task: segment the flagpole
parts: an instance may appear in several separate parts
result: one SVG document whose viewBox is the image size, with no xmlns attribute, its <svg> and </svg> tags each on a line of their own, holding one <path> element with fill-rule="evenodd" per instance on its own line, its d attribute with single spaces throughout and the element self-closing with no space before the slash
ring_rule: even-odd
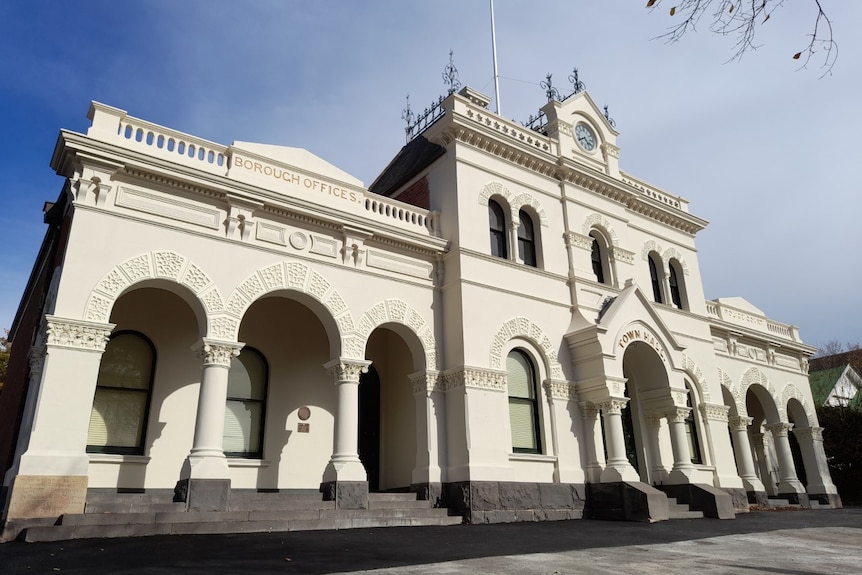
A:
<svg viewBox="0 0 862 575">
<path fill-rule="evenodd" d="M 494 4 L 493 0 L 490 0 L 491 32 L 492 46 L 494 77 L 495 90 L 496 112 L 498 115 L 502 113 L 501 108 L 499 84 L 499 78 L 497 62 L 497 56 L 495 35 Z"/>
</svg>

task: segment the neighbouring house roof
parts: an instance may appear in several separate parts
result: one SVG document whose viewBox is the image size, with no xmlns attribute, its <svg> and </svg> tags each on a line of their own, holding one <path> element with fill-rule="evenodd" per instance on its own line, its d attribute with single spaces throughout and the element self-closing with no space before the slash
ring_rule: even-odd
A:
<svg viewBox="0 0 862 575">
<path fill-rule="evenodd" d="M 809 372 L 809 381 L 813 398 L 817 405 L 842 405 L 845 401 L 847 407 L 862 410 L 862 393 L 858 392 L 862 384 L 862 378 L 850 364 L 818 370 Z"/>
</svg>

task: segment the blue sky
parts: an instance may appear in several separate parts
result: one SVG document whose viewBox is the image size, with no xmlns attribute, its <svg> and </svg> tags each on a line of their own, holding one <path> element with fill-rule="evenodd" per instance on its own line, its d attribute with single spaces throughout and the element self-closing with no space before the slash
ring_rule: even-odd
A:
<svg viewBox="0 0 862 575">
<path fill-rule="evenodd" d="M 709 34 L 707 23 L 673 46 L 656 39 L 673 21 L 664 9 L 650 13 L 642 2 L 567 0 L 495 1 L 502 114 L 523 122 L 546 101 L 540 83 L 549 72 L 563 93 L 575 65 L 596 103 L 607 104 L 620 132 L 621 166 L 625 171 L 688 200 L 693 213 L 712 222 L 696 239 L 707 298 L 743 296 L 776 320 L 800 326 L 803 339 L 812 344 L 862 341 L 861 187 L 854 174 L 860 159 L 862 68 L 862 2 L 823 2 L 833 22 L 840 53 L 832 75 L 822 79 L 818 59 L 803 71 L 790 56 L 805 47 L 815 14 L 812 0 L 797 0 L 780 9 L 759 32 L 760 49 L 731 64 L 734 40 Z M 26 1 L 0 3 L 0 156 L 0 225 L 5 235 L 0 257 L 0 327 L 10 326 L 44 231 L 42 203 L 56 198 L 64 182 L 47 166 L 60 128 L 85 131 L 88 103 L 93 99 L 128 111 L 130 115 L 225 144 L 238 140 L 303 147 L 370 184 L 404 142 L 402 111 L 408 92 L 414 109 L 419 111 L 445 91 L 441 76 L 451 48 L 463 83 L 492 96 L 493 78 L 487 0 L 381 1 L 315 0 L 238 2 L 223 0 Z"/>
</svg>

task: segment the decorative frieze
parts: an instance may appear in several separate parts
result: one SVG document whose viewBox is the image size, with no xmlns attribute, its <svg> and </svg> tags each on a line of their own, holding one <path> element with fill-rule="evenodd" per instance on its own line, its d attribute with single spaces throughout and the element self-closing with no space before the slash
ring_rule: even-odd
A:
<svg viewBox="0 0 862 575">
<path fill-rule="evenodd" d="M 562 368 L 558 362 L 557 353 L 551 341 L 544 333 L 542 329 L 528 318 L 522 316 L 513 318 L 504 323 L 495 335 L 491 345 L 490 366 L 494 369 L 502 369 L 504 360 L 503 349 L 507 342 L 514 338 L 519 337 L 527 339 L 542 349 L 549 364 L 552 380 L 564 380 Z"/>
<path fill-rule="evenodd" d="M 236 342 L 228 342 L 204 338 L 193 347 L 193 350 L 197 352 L 204 365 L 213 365 L 225 367 L 229 367 L 232 359 L 239 356 L 241 350 L 244 344 Z"/>
<path fill-rule="evenodd" d="M 575 247 L 586 250 L 591 250 L 593 238 L 587 235 L 583 235 L 575 232 L 566 232 L 564 235 L 564 239 L 567 246 Z"/>
<path fill-rule="evenodd" d="M 45 315 L 45 323 L 46 343 L 48 347 L 58 347 L 103 352 L 115 324 L 89 322 L 58 317 L 50 315 Z"/>
<path fill-rule="evenodd" d="M 691 408 L 685 407 L 675 407 L 666 411 L 665 414 L 669 422 L 676 423 L 683 423 L 688 417 L 691 412 Z"/>
<path fill-rule="evenodd" d="M 610 259 L 628 264 L 634 264 L 635 253 L 631 251 L 620 248 L 615 246 L 609 249 Z"/>
<path fill-rule="evenodd" d="M 704 418 L 708 420 L 723 421 L 727 422 L 728 418 L 729 407 L 725 405 L 702 403 L 699 408 Z"/>
<path fill-rule="evenodd" d="M 753 421 L 753 417 L 737 416 L 732 416 L 728 418 L 728 423 L 731 430 L 741 432 L 746 431 Z"/>
<path fill-rule="evenodd" d="M 461 388 L 468 388 L 502 392 L 507 391 L 507 376 L 505 372 L 489 370 L 478 368 L 467 367 L 460 369 L 446 372 L 443 377 L 445 391 Z"/>
<path fill-rule="evenodd" d="M 547 396 L 552 399 L 560 399 L 568 401 L 578 401 L 578 396 L 575 383 L 562 380 L 546 380 L 542 383 Z"/>
<path fill-rule="evenodd" d="M 772 433 L 773 437 L 787 437 L 789 431 L 793 428 L 794 424 L 787 422 L 776 422 L 765 425 L 765 428 Z"/>
<path fill-rule="evenodd" d="M 620 415 L 629 401 L 629 398 L 608 398 L 596 404 L 604 414 L 615 415 Z"/>
<path fill-rule="evenodd" d="M 421 394 L 428 395 L 432 393 L 441 392 L 445 391 L 444 382 L 443 378 L 440 373 L 434 370 L 422 371 L 411 374 L 409 377 L 411 384 L 413 395 Z"/>
</svg>

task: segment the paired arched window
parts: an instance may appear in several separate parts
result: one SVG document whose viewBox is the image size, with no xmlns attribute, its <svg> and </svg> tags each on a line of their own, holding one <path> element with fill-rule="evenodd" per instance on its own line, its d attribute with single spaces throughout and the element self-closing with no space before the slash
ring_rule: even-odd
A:
<svg viewBox="0 0 862 575">
<path fill-rule="evenodd" d="M 661 278 L 659 271 L 662 267 L 661 261 L 655 252 L 648 253 L 648 261 L 650 277 L 654 301 L 658 303 L 664 303 L 661 285 Z"/>
<path fill-rule="evenodd" d="M 150 340 L 138 332 L 127 331 L 113 334 L 107 344 L 100 364 L 87 438 L 87 453 L 143 454 L 147 420 L 155 365 L 155 349 Z"/>
<path fill-rule="evenodd" d="M 509 411 L 513 453 L 541 453 L 541 446 L 538 395 L 536 385 L 535 369 L 527 354 L 519 350 L 512 350 L 507 357 L 507 375 L 509 402 Z"/>
<path fill-rule="evenodd" d="M 687 309 L 685 289 L 681 267 L 675 258 L 669 261 L 669 283 L 671 299 L 674 306 L 680 309 Z"/>
<path fill-rule="evenodd" d="M 591 258 L 592 270 L 597 282 L 607 284 L 611 284 L 610 273 L 610 269 L 607 244 L 602 236 L 597 231 L 593 230 L 588 234 L 591 239 Z"/>
<path fill-rule="evenodd" d="M 223 439 L 223 449 L 226 457 L 261 458 L 263 450 L 263 438 L 268 372 L 266 360 L 256 349 L 245 347 L 238 357 L 232 359 L 229 372 Z"/>
<path fill-rule="evenodd" d="M 701 444 L 699 438 L 695 416 L 695 403 L 692 399 L 692 391 L 689 383 L 686 381 L 687 393 L 687 407 L 692 408 L 686 417 L 685 422 L 687 436 L 691 459 L 691 462 L 695 464 L 702 464 Z"/>
<path fill-rule="evenodd" d="M 530 216 L 524 210 L 520 210 L 519 215 L 518 240 L 518 251 L 521 261 L 525 264 L 533 267 L 537 267 L 536 246 L 533 221 Z"/>
<path fill-rule="evenodd" d="M 497 257 L 508 258 L 507 240 L 506 233 L 506 220 L 504 211 L 500 204 L 493 200 L 489 200 L 488 206 L 489 212 L 490 242 L 491 240 L 491 254 Z"/>
</svg>

